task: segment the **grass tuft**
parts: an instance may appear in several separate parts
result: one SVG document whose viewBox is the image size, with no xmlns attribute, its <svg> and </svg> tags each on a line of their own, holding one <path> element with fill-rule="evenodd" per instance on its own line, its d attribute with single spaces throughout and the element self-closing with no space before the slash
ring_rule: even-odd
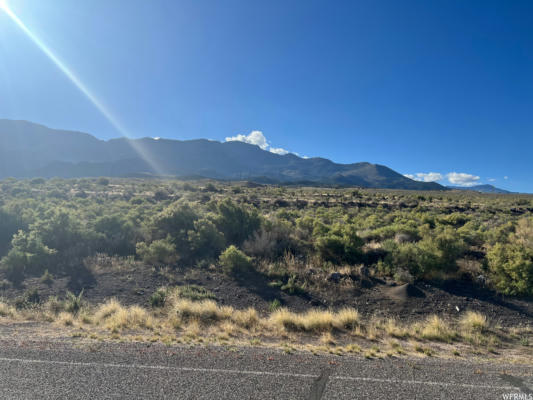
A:
<svg viewBox="0 0 533 400">
<path fill-rule="evenodd" d="M 480 313 L 472 311 L 467 311 L 462 317 L 459 322 L 461 327 L 468 332 L 482 332 L 486 330 L 489 326 L 488 321 L 486 316 Z"/>
<path fill-rule="evenodd" d="M 421 333 L 421 337 L 428 340 L 432 340 L 446 342 L 450 342 L 456 338 L 457 334 L 444 320 L 437 316 L 433 315 L 428 318 L 424 324 Z"/>
</svg>

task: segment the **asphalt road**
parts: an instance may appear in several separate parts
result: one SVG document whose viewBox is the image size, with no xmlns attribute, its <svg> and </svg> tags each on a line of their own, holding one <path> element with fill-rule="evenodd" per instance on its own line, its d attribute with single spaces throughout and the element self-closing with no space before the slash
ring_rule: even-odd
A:
<svg viewBox="0 0 533 400">
<path fill-rule="evenodd" d="M 504 399 L 506 395 L 525 394 L 533 396 L 533 365 L 528 366 L 476 363 L 461 361 L 448 361 L 429 358 L 368 360 L 361 357 L 317 356 L 305 353 L 285 354 L 280 351 L 252 348 L 229 349 L 220 347 L 170 347 L 159 345 L 76 342 L 72 340 L 58 341 L 22 340 L 0 337 L 0 399 L 292 399 Z M 509 397 L 509 399 L 526 399 L 529 397 Z"/>
</svg>

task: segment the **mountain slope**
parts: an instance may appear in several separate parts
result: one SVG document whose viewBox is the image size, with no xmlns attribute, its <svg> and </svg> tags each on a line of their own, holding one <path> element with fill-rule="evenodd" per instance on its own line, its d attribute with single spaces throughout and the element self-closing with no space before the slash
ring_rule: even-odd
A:
<svg viewBox="0 0 533 400">
<path fill-rule="evenodd" d="M 448 186 L 448 188 L 455 190 L 463 190 L 476 191 L 482 193 L 486 193 L 507 194 L 512 192 L 502 189 L 501 189 L 489 184 L 485 184 L 483 185 L 478 185 L 466 187 Z"/>
<path fill-rule="evenodd" d="M 300 158 L 293 154 L 279 155 L 261 149 L 257 146 L 241 142 L 219 142 L 202 139 L 185 141 L 147 138 L 139 139 L 122 138 L 103 141 L 85 133 L 57 130 L 24 121 L 0 120 L 0 178 L 11 176 L 18 177 L 31 177 L 36 176 L 51 177 L 122 176 L 142 175 L 199 176 L 218 179 L 249 179 L 260 178 L 281 182 L 308 182 L 377 188 L 386 188 L 424 190 L 446 190 L 440 184 L 413 181 L 385 166 L 363 162 L 351 164 L 338 164 L 323 158 Z"/>
</svg>

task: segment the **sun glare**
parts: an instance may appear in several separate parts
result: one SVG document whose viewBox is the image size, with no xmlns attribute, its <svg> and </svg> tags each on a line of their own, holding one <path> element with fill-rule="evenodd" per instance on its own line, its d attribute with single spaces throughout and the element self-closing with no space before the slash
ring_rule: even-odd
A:
<svg viewBox="0 0 533 400">
<path fill-rule="evenodd" d="M 115 129 L 124 137 L 129 138 L 126 130 L 122 126 L 117 119 L 88 88 L 74 73 L 71 69 L 66 66 L 53 51 L 32 32 L 8 6 L 6 0 L 0 0 L 0 9 L 4 11 L 11 19 L 39 48 L 64 74 L 87 98 L 100 112 Z M 160 168 L 152 156 L 138 143 L 134 141 L 128 140 L 134 151 L 159 175 L 164 175 L 164 171 Z"/>
</svg>

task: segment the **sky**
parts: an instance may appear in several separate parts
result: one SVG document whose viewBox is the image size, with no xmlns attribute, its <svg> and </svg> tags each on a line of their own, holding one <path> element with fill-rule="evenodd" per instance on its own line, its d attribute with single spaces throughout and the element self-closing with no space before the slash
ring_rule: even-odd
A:
<svg viewBox="0 0 533 400">
<path fill-rule="evenodd" d="M 185 139 L 244 140 L 281 155 L 288 151 L 307 157 L 321 156 L 342 163 L 366 161 L 385 165 L 414 179 L 457 185 L 490 184 L 513 191 L 533 192 L 533 1 L 450 0 L 442 1 L 413 0 L 323 1 L 185 0 L 1 0 L 10 11 L 0 9 L 0 118 L 23 119 L 57 128 L 88 132 L 104 140 L 119 136 Z"/>
</svg>

